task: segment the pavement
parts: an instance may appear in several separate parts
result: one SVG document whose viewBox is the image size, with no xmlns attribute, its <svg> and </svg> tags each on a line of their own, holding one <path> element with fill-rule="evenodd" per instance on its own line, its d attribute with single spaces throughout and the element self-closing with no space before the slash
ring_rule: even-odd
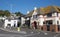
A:
<svg viewBox="0 0 60 37">
<path fill-rule="evenodd" d="M 42 32 L 44 31 L 36 32 L 32 31 L 25 34 L 17 33 L 4 31 L 2 30 L 0 30 L 0 37 L 60 37 L 60 34 L 58 34 L 50 32 Z"/>
<path fill-rule="evenodd" d="M 18 32 L 20 33 L 16 32 L 11 32 L 3 30 L 0 28 L 0 37 L 60 37 L 60 33 L 51 32 L 47 31 L 49 32 L 45 31 L 47 32 L 43 31 L 41 31 L 30 29 L 26 29 L 28 28 L 24 29 L 26 28 L 22 29 L 23 30 Z M 23 31 L 24 31 L 24 32 L 23 33 Z M 26 33 L 25 34 L 25 32 L 26 32 Z"/>
</svg>

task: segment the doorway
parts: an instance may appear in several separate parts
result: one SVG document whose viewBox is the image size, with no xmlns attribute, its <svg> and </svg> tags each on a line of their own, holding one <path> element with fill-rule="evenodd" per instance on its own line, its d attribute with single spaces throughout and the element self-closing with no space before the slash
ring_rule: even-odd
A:
<svg viewBox="0 0 60 37">
<path fill-rule="evenodd" d="M 34 24 L 35 29 L 37 29 L 37 22 L 35 21 L 33 22 Z"/>
<path fill-rule="evenodd" d="M 46 20 L 48 21 L 44 21 L 47 27 L 47 31 L 50 31 L 50 24 L 51 26 L 53 22 L 51 21 L 53 20 Z"/>
</svg>

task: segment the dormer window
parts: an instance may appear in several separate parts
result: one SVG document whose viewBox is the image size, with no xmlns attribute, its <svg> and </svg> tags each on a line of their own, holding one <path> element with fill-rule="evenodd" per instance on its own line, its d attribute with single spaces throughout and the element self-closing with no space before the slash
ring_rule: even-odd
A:
<svg viewBox="0 0 60 37">
<path fill-rule="evenodd" d="M 53 15 L 50 13 L 46 15 L 48 16 L 46 17 L 51 17 Z"/>
<path fill-rule="evenodd" d="M 52 13 L 52 16 L 59 16 L 59 13 L 55 11 Z"/>
<path fill-rule="evenodd" d="M 60 11 L 60 8 L 57 9 Z"/>
</svg>

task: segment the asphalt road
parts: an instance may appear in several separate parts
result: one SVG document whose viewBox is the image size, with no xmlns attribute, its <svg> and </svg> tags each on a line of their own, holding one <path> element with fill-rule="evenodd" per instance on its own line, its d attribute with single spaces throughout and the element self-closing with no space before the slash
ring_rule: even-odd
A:
<svg viewBox="0 0 60 37">
<path fill-rule="evenodd" d="M 45 32 L 41 31 L 39 32 L 31 31 L 25 33 L 27 34 L 21 33 L 23 34 L 19 33 L 9 32 L 1 30 L 0 31 L 0 37 L 60 37 L 60 34 L 59 34 L 52 32 Z"/>
<path fill-rule="evenodd" d="M 25 37 L 22 35 L 26 35 L 24 34 L 16 33 L 4 31 L 2 30 L 0 30 L 0 37 Z"/>
</svg>

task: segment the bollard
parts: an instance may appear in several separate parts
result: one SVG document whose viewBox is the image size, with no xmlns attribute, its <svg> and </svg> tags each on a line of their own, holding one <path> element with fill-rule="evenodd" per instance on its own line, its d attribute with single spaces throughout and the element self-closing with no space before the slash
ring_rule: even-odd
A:
<svg viewBox="0 0 60 37">
<path fill-rule="evenodd" d="M 20 27 L 18 27 L 17 30 L 20 31 Z"/>
</svg>

